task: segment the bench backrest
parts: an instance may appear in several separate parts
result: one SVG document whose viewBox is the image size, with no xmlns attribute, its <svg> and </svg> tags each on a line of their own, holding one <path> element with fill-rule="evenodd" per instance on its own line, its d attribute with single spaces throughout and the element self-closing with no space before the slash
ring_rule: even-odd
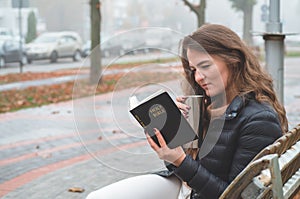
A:
<svg viewBox="0 0 300 199">
<path fill-rule="evenodd" d="M 261 151 L 253 160 L 232 182 L 223 193 L 220 198 L 222 199 L 249 198 L 289 198 L 299 190 L 300 184 L 300 123 L 299 125 L 281 137 L 272 144 Z"/>
</svg>

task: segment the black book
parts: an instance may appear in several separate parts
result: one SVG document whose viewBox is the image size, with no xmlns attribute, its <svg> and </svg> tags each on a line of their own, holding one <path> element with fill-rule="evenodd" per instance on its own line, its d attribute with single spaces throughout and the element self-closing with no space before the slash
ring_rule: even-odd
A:
<svg viewBox="0 0 300 199">
<path fill-rule="evenodd" d="M 165 140 L 169 148 L 175 148 L 183 145 L 196 139 L 198 139 L 197 135 L 192 128 L 172 99 L 168 93 L 164 91 L 160 91 L 148 97 L 142 101 L 138 103 L 134 97 L 130 99 L 131 109 L 130 107 L 130 112 L 138 122 L 151 137 L 158 146 L 159 144 L 154 132 L 153 128 L 157 128 L 161 133 Z M 136 105 L 132 105 L 133 102 Z"/>
</svg>

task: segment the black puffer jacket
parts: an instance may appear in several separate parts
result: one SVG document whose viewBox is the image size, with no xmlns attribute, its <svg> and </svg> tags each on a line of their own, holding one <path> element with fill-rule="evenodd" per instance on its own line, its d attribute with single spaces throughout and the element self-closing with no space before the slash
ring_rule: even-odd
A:
<svg viewBox="0 0 300 199">
<path fill-rule="evenodd" d="M 194 160 L 188 155 L 177 169 L 174 165 L 167 166 L 169 170 L 174 172 L 180 178 L 188 184 L 193 190 L 191 198 L 196 199 L 200 198 L 211 199 L 218 198 L 230 183 L 262 149 L 273 142 L 283 134 L 280 125 L 277 113 L 269 105 L 265 104 L 259 103 L 254 99 L 253 95 L 248 94 L 246 97 L 236 97 L 228 107 L 224 116 L 211 122 L 208 133 L 203 142 L 200 152 L 200 158 Z M 208 154 L 201 158 L 201 150 L 205 151 L 211 144 L 212 148 Z"/>
</svg>

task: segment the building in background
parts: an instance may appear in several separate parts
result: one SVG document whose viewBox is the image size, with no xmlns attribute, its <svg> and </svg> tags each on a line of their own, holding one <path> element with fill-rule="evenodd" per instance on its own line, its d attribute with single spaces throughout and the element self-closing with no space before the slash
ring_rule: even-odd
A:
<svg viewBox="0 0 300 199">
<path fill-rule="evenodd" d="M 40 19 L 38 9 L 34 7 L 30 7 L 30 3 L 29 0 L 22 0 L 22 7 L 20 10 L 20 0 L 0 0 L 0 27 L 7 29 L 11 34 L 13 36 L 17 38 L 21 37 L 20 36 L 20 20 L 21 22 L 22 36 L 23 40 L 26 36 L 27 32 L 28 16 L 30 12 L 34 12 L 37 19 L 37 33 L 42 32 L 46 30 L 46 27 L 44 22 Z M 21 13 L 21 19 L 20 16 L 20 11 Z"/>
<path fill-rule="evenodd" d="M 47 0 L 30 0 L 30 6 L 35 7 L 38 9 L 40 16 L 45 22 L 47 27 L 47 31 L 74 31 L 79 33 L 83 37 L 85 33 L 86 25 L 85 16 L 88 12 L 89 0 L 50 0 L 52 1 Z"/>
</svg>

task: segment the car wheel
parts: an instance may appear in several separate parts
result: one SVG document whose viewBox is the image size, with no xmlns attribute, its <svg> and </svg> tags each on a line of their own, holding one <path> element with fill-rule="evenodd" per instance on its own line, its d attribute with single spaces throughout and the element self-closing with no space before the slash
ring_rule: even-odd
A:
<svg viewBox="0 0 300 199">
<path fill-rule="evenodd" d="M 53 63 L 57 62 L 58 55 L 56 51 L 53 51 L 50 56 L 50 62 Z"/>
<path fill-rule="evenodd" d="M 5 61 L 3 57 L 0 57 L 0 68 L 3 68 L 5 65 Z"/>
<path fill-rule="evenodd" d="M 79 50 L 76 50 L 74 53 L 73 57 L 73 61 L 79 61 L 81 58 L 81 54 Z"/>
<path fill-rule="evenodd" d="M 26 65 L 28 62 L 27 56 L 24 54 L 23 54 L 20 61 L 20 66 Z"/>
</svg>

